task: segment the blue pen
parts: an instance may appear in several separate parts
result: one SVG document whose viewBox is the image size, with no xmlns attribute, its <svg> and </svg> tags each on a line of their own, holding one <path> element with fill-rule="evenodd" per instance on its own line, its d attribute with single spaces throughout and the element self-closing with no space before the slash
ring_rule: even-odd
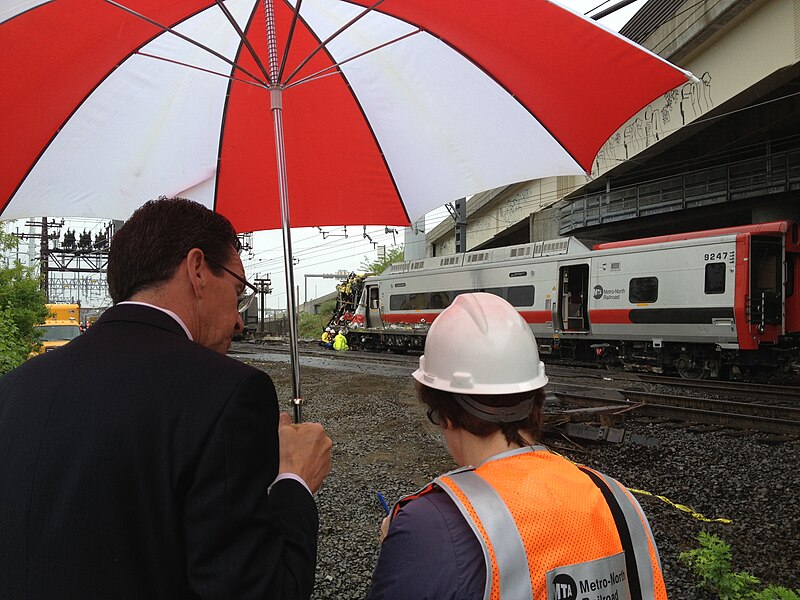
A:
<svg viewBox="0 0 800 600">
<path fill-rule="evenodd" d="M 390 512 L 390 509 L 387 503 L 380 491 L 376 492 L 377 497 L 381 504 L 384 510 L 386 515 L 388 516 Z"/>
</svg>

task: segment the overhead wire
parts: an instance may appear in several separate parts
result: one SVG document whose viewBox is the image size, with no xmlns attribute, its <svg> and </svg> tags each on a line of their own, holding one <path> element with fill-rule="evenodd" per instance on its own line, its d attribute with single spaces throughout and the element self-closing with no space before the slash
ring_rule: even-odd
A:
<svg viewBox="0 0 800 600">
<path fill-rule="evenodd" d="M 670 44 L 674 42 L 677 37 L 685 32 L 681 27 L 693 18 L 696 8 L 703 6 L 705 9 L 700 16 L 694 19 L 696 21 L 701 19 L 719 5 L 719 1 L 709 5 L 703 0 L 699 0 L 675 12 L 671 17 L 672 20 L 685 16 L 681 21 L 675 24 L 670 30 L 670 36 L 666 36 L 663 40 L 650 49 L 654 54 L 660 54 Z"/>
</svg>

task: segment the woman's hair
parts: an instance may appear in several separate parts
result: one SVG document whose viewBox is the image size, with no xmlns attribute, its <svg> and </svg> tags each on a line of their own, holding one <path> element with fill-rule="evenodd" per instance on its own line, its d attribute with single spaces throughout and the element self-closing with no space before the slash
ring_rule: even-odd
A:
<svg viewBox="0 0 800 600">
<path fill-rule="evenodd" d="M 521 437 L 520 432 L 529 434 L 533 438 L 529 442 L 534 442 L 540 438 L 542 427 L 542 409 L 545 397 L 544 388 L 521 393 L 498 395 L 485 395 L 469 394 L 479 403 L 490 406 L 513 406 L 533 397 L 533 404 L 528 416 L 518 421 L 506 423 L 496 423 L 483 420 L 471 414 L 461 407 L 450 392 L 435 389 L 416 382 L 416 391 L 421 401 L 431 409 L 437 411 L 440 416 L 446 418 L 454 427 L 465 430 L 479 437 L 486 437 L 500 430 L 509 444 L 516 444 L 522 447 L 530 443 Z"/>
</svg>

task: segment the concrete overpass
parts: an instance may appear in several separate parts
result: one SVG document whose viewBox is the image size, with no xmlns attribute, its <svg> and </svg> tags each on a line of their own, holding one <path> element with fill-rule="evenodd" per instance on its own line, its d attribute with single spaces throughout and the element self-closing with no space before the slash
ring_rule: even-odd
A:
<svg viewBox="0 0 800 600">
<path fill-rule="evenodd" d="M 586 241 L 612 240 L 786 218 L 800 219 L 800 0 L 650 0 L 620 32 L 665 58 L 693 72 L 701 81 L 687 84 L 659 98 L 620 127 L 599 152 L 590 177 L 557 177 L 515 184 L 473 196 L 468 203 L 467 245 L 472 250 L 574 235 Z M 454 253 L 453 223 L 447 220 L 426 235 L 426 254 L 430 256 Z M 587 98 L 586 110 L 591 110 L 591 98 Z"/>
</svg>

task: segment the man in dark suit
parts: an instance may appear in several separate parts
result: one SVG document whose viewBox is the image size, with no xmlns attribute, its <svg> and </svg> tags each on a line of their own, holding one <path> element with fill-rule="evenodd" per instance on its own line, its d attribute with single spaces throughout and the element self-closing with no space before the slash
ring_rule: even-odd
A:
<svg viewBox="0 0 800 600">
<path fill-rule="evenodd" d="M 275 389 L 267 374 L 224 356 L 234 332 L 244 328 L 237 306 L 247 287 L 235 232 L 226 219 L 191 201 L 160 199 L 141 207 L 114 237 L 108 264 L 109 289 L 115 304 L 86 333 L 64 347 L 31 360 L 0 379 L 0 599 L 34 599 L 309 598 L 313 590 L 319 517 L 313 496 L 330 469 L 331 442 L 319 424 L 291 425 L 288 415 L 279 415 Z"/>
</svg>

